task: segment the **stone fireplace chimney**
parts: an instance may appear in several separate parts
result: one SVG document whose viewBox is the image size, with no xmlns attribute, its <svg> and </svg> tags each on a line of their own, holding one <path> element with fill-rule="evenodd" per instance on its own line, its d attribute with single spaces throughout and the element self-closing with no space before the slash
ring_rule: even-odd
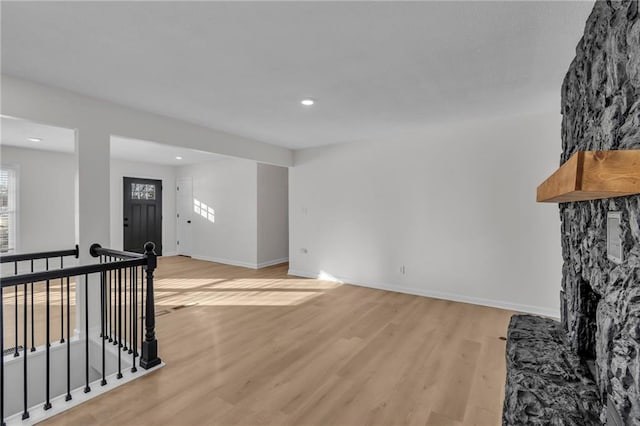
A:
<svg viewBox="0 0 640 426">
<path fill-rule="evenodd" d="M 560 204 L 562 248 L 564 262 L 561 299 L 562 324 L 571 348 L 582 357 L 595 360 L 598 387 L 606 410 L 608 400 L 625 424 L 640 424 L 640 195 Z M 562 90 L 562 163 L 577 151 L 640 149 L 640 20 L 637 1 L 597 1 L 587 22 L 584 35 L 576 49 L 576 55 L 565 78 Z M 618 265 L 607 258 L 607 213 L 618 210 L 621 214 L 621 232 L 624 261 Z"/>
<path fill-rule="evenodd" d="M 504 426 L 528 424 L 640 425 L 640 195 L 627 195 L 640 193 L 640 22 L 638 0 L 596 1 L 562 87 L 562 143 L 561 168 L 538 188 L 538 201 L 559 202 L 563 264 L 561 290 L 561 324 L 551 319 L 526 315 L 514 315 L 510 322 L 507 343 L 507 376 L 503 416 Z M 621 180 L 629 185 L 628 190 L 606 191 L 592 189 L 605 182 Z M 606 167 L 602 163 L 608 157 L 629 159 Z M 568 189 L 557 182 L 563 178 L 568 182 Z M 594 186 L 581 186 L 587 180 Z"/>
</svg>

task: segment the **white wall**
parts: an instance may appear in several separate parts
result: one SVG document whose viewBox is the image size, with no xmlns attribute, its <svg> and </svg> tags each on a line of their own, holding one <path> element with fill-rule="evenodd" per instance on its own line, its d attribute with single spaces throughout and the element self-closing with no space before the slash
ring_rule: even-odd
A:
<svg viewBox="0 0 640 426">
<path fill-rule="evenodd" d="M 3 164 L 18 165 L 18 207 L 17 252 L 32 252 L 74 248 L 75 243 L 75 219 L 74 182 L 76 171 L 76 163 L 73 155 L 40 150 L 22 149 L 3 145 L 0 149 L 0 156 Z"/>
<path fill-rule="evenodd" d="M 163 185 L 162 200 L 162 240 L 163 256 L 176 255 L 176 196 L 175 185 L 176 167 L 112 159 L 110 169 L 110 222 L 111 220 L 110 231 L 111 249 L 123 250 L 123 177 L 134 177 L 161 180 Z"/>
<path fill-rule="evenodd" d="M 290 173 L 290 266 L 292 274 L 315 277 L 323 272 L 350 283 L 557 316 L 561 268 L 558 206 L 535 204 L 535 189 L 556 168 L 559 160 L 560 114 L 553 113 L 506 118 L 489 121 L 447 124 L 416 135 L 376 142 L 343 144 L 296 152 Z M 400 273 L 403 264 L 407 274 Z"/>
<path fill-rule="evenodd" d="M 257 163 L 257 170 L 257 246 L 257 257 L 258 267 L 262 267 L 287 262 L 289 253 L 288 218 L 288 168 Z"/>
<path fill-rule="evenodd" d="M 18 165 L 19 169 L 18 220 L 19 227 L 18 234 L 19 252 L 27 252 L 72 248 L 75 244 L 75 225 L 74 186 L 76 162 L 74 155 L 55 152 L 2 146 L 0 152 L 3 164 Z M 111 241 L 108 248 L 122 249 L 123 233 L 122 180 L 123 176 L 159 179 L 163 181 L 163 241 L 164 255 L 171 255 L 176 253 L 175 192 L 175 167 L 117 160 L 111 160 L 110 169 L 110 230 Z"/>
<path fill-rule="evenodd" d="M 211 223 L 200 217 L 193 217 L 193 257 L 254 268 L 286 261 L 288 256 L 288 240 L 287 169 L 246 160 L 229 158 L 211 163 L 180 168 L 180 175 L 194 177 L 194 197 L 216 209 L 216 223 Z M 25 252 L 74 247 L 75 231 L 74 185 L 76 161 L 74 155 L 47 151 L 1 146 L 2 162 L 19 166 L 20 179 L 19 192 L 19 235 L 20 251 Z M 163 181 L 163 255 L 168 256 L 176 254 L 176 198 L 175 185 L 178 169 L 174 167 L 112 159 L 110 163 L 109 231 L 110 239 L 109 248 L 123 249 L 123 187 L 122 180 L 123 176 L 158 179 Z"/>
<path fill-rule="evenodd" d="M 215 210 L 215 222 L 213 223 L 202 217 L 193 215 L 192 222 L 192 257 L 200 259 L 254 268 L 257 263 L 257 211 L 256 207 L 257 193 L 257 167 L 254 161 L 230 158 L 210 163 L 179 167 L 177 177 L 193 177 L 193 198 L 199 200 Z"/>
</svg>

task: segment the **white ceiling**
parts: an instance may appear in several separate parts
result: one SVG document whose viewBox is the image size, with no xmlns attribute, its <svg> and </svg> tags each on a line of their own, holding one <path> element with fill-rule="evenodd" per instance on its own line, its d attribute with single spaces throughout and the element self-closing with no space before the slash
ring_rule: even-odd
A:
<svg viewBox="0 0 640 426">
<path fill-rule="evenodd" d="M 436 121 L 528 110 L 547 94 L 559 104 L 560 87 L 594 2 L 168 2 L 2 2 L 2 72 L 291 148 L 298 148 L 381 137 L 418 130 Z M 317 99 L 316 107 L 302 108 L 298 102 L 306 96 Z"/>
<path fill-rule="evenodd" d="M 69 129 L 39 124 L 28 121 L 3 116 L 0 119 L 0 144 L 3 146 L 10 146 L 67 153 L 73 153 L 75 149 L 75 140 L 74 131 Z M 43 139 L 39 142 L 32 142 L 27 139 L 32 137 Z"/>
<path fill-rule="evenodd" d="M 112 136 L 110 146 L 110 152 L 111 158 L 125 160 L 172 166 L 177 166 L 210 162 L 222 159 L 222 155 L 182 148 L 148 141 Z M 0 145 L 57 152 L 70 153 L 75 152 L 75 139 L 74 130 L 45 125 L 3 116 L 0 120 Z M 32 142 L 27 139 L 31 137 L 40 138 L 41 142 Z M 177 155 L 183 158 L 180 160 L 176 159 Z"/>
<path fill-rule="evenodd" d="M 207 152 L 193 150 L 147 141 L 125 138 L 116 136 L 112 136 L 110 146 L 111 158 L 173 166 L 178 166 L 216 161 L 224 157 L 224 156 Z M 183 158 L 180 160 L 176 159 L 177 155 Z"/>
</svg>

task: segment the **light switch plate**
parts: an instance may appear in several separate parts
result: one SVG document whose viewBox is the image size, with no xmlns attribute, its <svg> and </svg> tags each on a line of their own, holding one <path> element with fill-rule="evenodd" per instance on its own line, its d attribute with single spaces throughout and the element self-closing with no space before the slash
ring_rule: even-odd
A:
<svg viewBox="0 0 640 426">
<path fill-rule="evenodd" d="M 607 217 L 607 255 L 608 259 L 620 265 L 623 261 L 623 255 L 621 233 L 621 212 L 617 211 L 609 211 Z"/>
</svg>

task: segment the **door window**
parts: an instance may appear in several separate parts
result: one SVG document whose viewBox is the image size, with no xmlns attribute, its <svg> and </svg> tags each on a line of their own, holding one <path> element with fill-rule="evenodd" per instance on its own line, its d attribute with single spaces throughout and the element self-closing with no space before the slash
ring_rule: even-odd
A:
<svg viewBox="0 0 640 426">
<path fill-rule="evenodd" d="M 136 200 L 156 200 L 156 188 L 154 184 L 149 184 L 131 183 L 131 199 Z"/>
</svg>

